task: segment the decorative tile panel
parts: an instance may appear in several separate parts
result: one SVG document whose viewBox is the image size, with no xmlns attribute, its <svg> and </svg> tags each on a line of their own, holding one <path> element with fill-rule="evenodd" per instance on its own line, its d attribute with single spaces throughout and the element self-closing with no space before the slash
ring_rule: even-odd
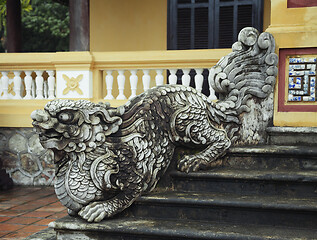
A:
<svg viewBox="0 0 317 240">
<path fill-rule="evenodd" d="M 288 81 L 288 102 L 316 102 L 316 57 L 289 57 Z"/>
<path fill-rule="evenodd" d="M 56 97 L 59 98 L 92 98 L 93 86 L 92 81 L 92 72 L 88 70 L 57 70 L 56 73 L 57 78 L 56 87 Z"/>
</svg>

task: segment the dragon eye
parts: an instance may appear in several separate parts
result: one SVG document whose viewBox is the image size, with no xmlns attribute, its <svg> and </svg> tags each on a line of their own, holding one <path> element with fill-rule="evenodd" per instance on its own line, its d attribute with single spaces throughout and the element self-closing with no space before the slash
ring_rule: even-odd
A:
<svg viewBox="0 0 317 240">
<path fill-rule="evenodd" d="M 61 113 L 58 115 L 58 119 L 62 122 L 66 122 L 65 123 L 69 122 L 73 120 L 73 114 L 69 113 Z"/>
</svg>

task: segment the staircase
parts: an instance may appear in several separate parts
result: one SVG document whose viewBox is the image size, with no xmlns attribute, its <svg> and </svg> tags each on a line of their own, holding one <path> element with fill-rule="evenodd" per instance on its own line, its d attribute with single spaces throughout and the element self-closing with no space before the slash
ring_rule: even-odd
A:
<svg viewBox="0 0 317 240">
<path fill-rule="evenodd" d="M 238 147 L 232 148 L 224 159 L 222 168 L 201 172 L 187 174 L 176 171 L 175 166 L 171 166 L 169 172 L 155 192 L 142 196 L 131 207 L 115 218 L 103 221 L 99 223 L 88 224 L 80 219 L 68 217 L 58 220 L 53 224 L 57 235 L 57 239 L 122 239 L 126 240 L 139 239 L 249 239 L 255 240 L 266 239 L 317 239 L 317 147 L 305 145 L 292 146 L 271 145 L 252 147 Z"/>
</svg>

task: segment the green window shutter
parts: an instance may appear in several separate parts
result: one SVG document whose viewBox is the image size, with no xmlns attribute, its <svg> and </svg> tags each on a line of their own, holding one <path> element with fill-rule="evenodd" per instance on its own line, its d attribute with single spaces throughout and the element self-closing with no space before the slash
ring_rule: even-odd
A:
<svg viewBox="0 0 317 240">
<path fill-rule="evenodd" d="M 234 22 L 234 7 L 232 6 L 225 6 L 219 8 L 219 31 L 218 36 L 219 38 L 217 47 L 222 48 L 226 48 L 231 47 L 231 46 L 233 42 Z"/>
<path fill-rule="evenodd" d="M 263 15 L 263 0 L 169 0 L 168 29 L 168 49 L 180 50 L 189 49 L 223 48 L 230 48 L 233 43 L 237 40 L 237 35 L 241 29 L 247 26 L 252 26 L 256 28 L 261 32 L 262 31 Z"/>
<path fill-rule="evenodd" d="M 238 10 L 237 29 L 237 33 L 238 33 L 245 27 L 254 26 L 253 20 L 252 17 L 252 12 L 253 10 L 252 5 L 240 5 L 239 7 L 238 5 Z M 260 29 L 259 29 L 257 30 L 262 30 Z"/>
<path fill-rule="evenodd" d="M 179 8 L 177 12 L 177 49 L 180 50 L 191 49 L 191 9 L 187 8 Z"/>
<path fill-rule="evenodd" d="M 209 17 L 208 12 L 208 7 L 203 7 L 201 8 L 195 8 L 195 18 L 194 25 L 195 29 L 194 34 L 194 48 L 197 49 L 208 49 L 208 30 L 209 26 L 208 21 Z"/>
</svg>

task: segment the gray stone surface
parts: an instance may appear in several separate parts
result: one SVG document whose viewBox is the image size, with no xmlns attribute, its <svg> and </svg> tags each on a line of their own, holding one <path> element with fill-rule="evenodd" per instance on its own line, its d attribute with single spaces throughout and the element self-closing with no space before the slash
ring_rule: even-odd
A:
<svg viewBox="0 0 317 240">
<path fill-rule="evenodd" d="M 317 143 L 317 127 L 268 127 L 267 130 L 268 136 L 268 140 L 269 144 L 290 145 L 316 145 Z"/>
<path fill-rule="evenodd" d="M 213 239 L 221 240 L 225 239 L 240 240 L 250 239 L 257 240 L 268 240 L 266 239 L 280 240 L 316 239 L 314 230 L 306 229 L 301 229 L 250 224 L 237 223 L 231 224 L 220 222 L 200 221 L 168 219 L 160 219 L 124 218 L 124 222 L 122 219 L 112 219 L 98 223 L 87 223 L 75 218 L 66 217 L 57 221 L 52 225 L 57 233 L 57 240 L 67 240 L 71 239 L 86 240 L 139 240 L 160 240 L 164 239 L 168 240 L 177 239 L 191 240 L 195 239 L 208 240 Z"/>
<path fill-rule="evenodd" d="M 39 138 L 37 134 L 33 134 L 28 141 L 28 148 L 30 153 L 37 155 L 41 155 L 42 152 L 45 151 L 45 150 L 40 143 Z"/>
<path fill-rule="evenodd" d="M 13 180 L 15 185 L 52 185 L 54 181 L 54 176 L 55 172 L 53 162 L 54 155 L 51 150 L 45 150 L 40 143 L 39 140 L 38 134 L 33 131 L 33 128 L 0 128 L 0 157 L 3 163 L 3 167 Z"/>
<path fill-rule="evenodd" d="M 241 138 L 238 140 L 236 145 L 240 145 L 263 144 L 267 144 L 267 134 L 266 130 L 268 126 L 272 125 L 273 117 L 273 92 L 268 97 L 268 98 L 260 102 L 251 99 L 248 103 L 249 109 L 250 107 L 250 112 L 244 113 L 242 118 L 242 124 L 240 134 L 241 132 Z"/>
<path fill-rule="evenodd" d="M 307 170 L 317 170 L 317 148 L 309 146 L 294 146 L 272 145 L 260 145 L 258 146 L 250 146 L 234 147 L 229 150 L 223 161 L 223 166 L 227 169 L 256 169 L 266 171 L 266 170 L 285 171 L 300 170 L 298 171 Z"/>
<path fill-rule="evenodd" d="M 275 85 L 275 78 L 277 74 L 277 70 L 278 56 L 274 53 L 275 47 L 275 43 L 273 37 L 268 33 L 264 33 L 260 34 L 255 30 L 251 28 L 245 28 L 239 32 L 238 41 L 232 45 L 233 52 L 220 60 L 210 71 L 210 84 L 220 96 L 219 108 L 224 116 L 219 116 L 219 120 L 223 123 L 228 135 L 232 142 L 239 145 L 244 144 L 253 144 L 264 143 L 266 140 L 266 134 L 265 129 L 272 120 L 273 106 L 273 96 L 272 91 Z"/>
<path fill-rule="evenodd" d="M 9 150 L 13 151 L 11 152 L 17 152 L 15 153 L 22 152 L 26 151 L 27 147 L 27 139 L 19 133 L 15 133 L 17 134 L 12 135 L 9 140 L 8 147 L 9 145 Z"/>
<path fill-rule="evenodd" d="M 56 239 L 56 234 L 53 228 L 48 228 L 46 229 L 45 229 L 34 234 L 26 238 L 23 239 L 25 240 L 56 240 L 57 238 Z"/>
</svg>

